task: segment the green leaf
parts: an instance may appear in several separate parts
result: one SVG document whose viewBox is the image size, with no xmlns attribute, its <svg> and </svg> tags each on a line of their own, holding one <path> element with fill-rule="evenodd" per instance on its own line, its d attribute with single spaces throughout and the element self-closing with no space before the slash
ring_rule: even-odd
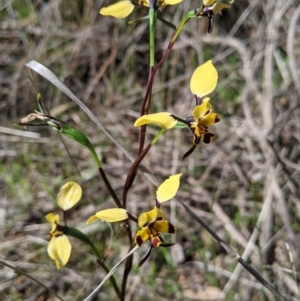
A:
<svg viewBox="0 0 300 301">
<path fill-rule="evenodd" d="M 59 131 L 62 134 L 70 138 L 87 147 L 90 151 L 98 167 L 101 167 L 101 163 L 95 151 L 95 150 L 90 141 L 83 133 L 72 127 L 68 125 L 64 124 L 62 124 L 60 129 L 54 128 L 54 129 Z"/>
<path fill-rule="evenodd" d="M 89 245 L 92 249 L 95 254 L 100 261 L 102 260 L 102 257 L 98 250 L 93 243 L 89 238 L 88 236 L 87 236 L 79 230 L 75 228 L 66 227 L 65 232 L 65 234 L 76 238 Z"/>
</svg>

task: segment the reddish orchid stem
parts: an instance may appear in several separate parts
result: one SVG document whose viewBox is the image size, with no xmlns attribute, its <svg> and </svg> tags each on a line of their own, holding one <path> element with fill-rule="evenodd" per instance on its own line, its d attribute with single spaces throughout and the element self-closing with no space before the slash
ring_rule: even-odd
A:
<svg viewBox="0 0 300 301">
<path fill-rule="evenodd" d="M 152 66 L 151 66 L 149 71 L 149 75 L 148 84 L 145 96 L 143 102 L 141 112 L 141 116 L 148 114 L 149 111 L 150 101 L 152 93 L 153 79 L 154 79 L 155 71 L 154 73 L 155 68 Z M 139 149 L 138 153 L 140 154 L 143 150 L 144 145 L 145 141 L 146 129 L 146 125 L 142 126 L 141 125 L 141 129 L 140 142 Z M 148 88 L 151 87 L 150 89 Z"/>
<path fill-rule="evenodd" d="M 149 73 L 149 77 L 147 89 L 144 98 L 141 111 L 141 116 L 148 113 L 152 91 L 155 74 L 168 57 L 175 43 L 178 36 L 177 30 L 175 30 L 171 38 L 167 49 L 163 56 L 160 60 L 155 67 L 151 67 Z M 141 161 L 137 159 L 134 164 L 138 164 L 133 170 L 133 167 L 129 172 L 126 181 L 127 185 L 125 184 L 123 192 L 123 209 L 126 204 L 126 200 L 128 191 L 133 183 L 138 169 L 138 166 Z M 146 132 L 146 125 L 141 127 L 140 143 L 139 146 L 139 150 L 138 154 L 141 155 L 144 149 L 145 138 Z"/>
<path fill-rule="evenodd" d="M 147 89 L 144 98 L 141 111 L 141 116 L 148 113 L 148 112 L 150 105 L 150 101 L 152 93 L 153 84 L 156 73 L 161 66 L 167 58 L 169 55 L 176 41 L 177 37 L 177 30 L 175 30 L 171 38 L 167 49 L 165 53 L 156 66 L 151 68 L 150 71 Z M 146 132 L 146 125 L 141 127 L 141 132 L 140 141 L 139 152 L 140 154 L 143 150 Z M 174 36 L 176 38 L 173 40 Z"/>
<path fill-rule="evenodd" d="M 125 300 L 126 294 L 126 287 L 128 276 L 131 270 L 132 270 L 133 257 L 131 254 L 126 260 L 123 274 L 121 292 L 121 301 Z M 130 242 L 130 244 L 132 243 L 133 240 L 131 230 L 130 224 L 128 220 L 127 219 L 126 225 L 127 235 Z M 129 251 L 129 253 L 131 249 L 131 245 L 130 246 Z"/>
<path fill-rule="evenodd" d="M 123 208 L 126 208 L 127 194 L 129 190 L 132 185 L 134 180 L 137 173 L 138 167 L 140 163 L 143 159 L 150 149 L 152 145 L 150 142 L 147 146 L 138 157 L 133 164 L 130 169 L 127 175 L 127 176 L 124 187 L 123 193 L 122 204 Z"/>
<path fill-rule="evenodd" d="M 139 146 L 138 157 L 131 167 L 128 173 L 124 187 L 123 194 L 122 202 L 123 208 L 127 209 L 126 208 L 127 194 L 135 179 L 137 173 L 138 167 L 140 163 L 152 146 L 151 142 L 144 150 L 145 139 L 146 133 L 146 125 L 141 127 L 141 131 L 140 140 Z M 155 75 L 157 71 L 161 66 L 164 62 L 170 53 L 173 47 L 178 36 L 177 28 L 172 36 L 166 52 L 155 67 L 150 66 L 149 72 L 149 76 L 147 89 L 144 98 L 141 110 L 141 116 L 149 112 L 150 103 L 152 92 L 153 84 Z M 123 275 L 121 300 L 124 300 L 125 296 L 127 280 L 132 267 L 132 263 L 133 257 L 131 256 L 127 258 Z M 130 227 L 127 228 L 128 236 L 129 238 L 131 235 Z M 127 222 L 129 227 L 128 220 Z"/>
<path fill-rule="evenodd" d="M 159 69 L 170 53 L 172 49 L 175 42 L 176 41 L 172 41 L 173 36 L 174 36 L 176 32 L 175 30 L 172 37 L 167 50 L 161 59 L 156 66 L 151 68 L 150 71 L 150 75 L 146 92 L 143 102 L 142 108 L 141 111 L 141 116 L 148 113 L 149 108 L 150 104 L 150 100 L 152 92 L 153 83 L 154 81 L 154 77 L 158 69 Z M 137 159 L 134 164 L 138 161 L 137 165 L 138 164 L 134 170 L 131 169 L 130 172 L 127 177 L 126 182 L 128 181 L 128 185 L 125 184 L 123 194 L 123 206 L 126 205 L 126 199 L 128 191 L 134 181 L 137 172 L 138 166 L 141 161 Z M 139 156 L 141 155 L 144 149 L 145 138 L 146 132 L 146 125 L 145 125 L 141 127 L 141 131 L 139 149 L 139 153 L 138 151 Z"/>
<path fill-rule="evenodd" d="M 126 261 L 126 262 L 123 279 L 121 293 L 118 289 L 116 291 L 121 300 L 124 300 L 125 298 L 126 286 L 128 275 L 132 267 L 132 257 L 129 257 Z M 114 200 L 116 204 L 119 208 L 122 208 L 122 205 L 115 192 L 110 184 L 109 180 L 108 180 L 104 171 L 102 167 L 99 167 L 99 172 L 102 179 L 105 184 L 105 185 L 111 196 Z M 126 221 L 126 229 L 128 238 L 131 243 L 132 240 L 132 234 L 130 225 L 129 221 Z"/>
</svg>

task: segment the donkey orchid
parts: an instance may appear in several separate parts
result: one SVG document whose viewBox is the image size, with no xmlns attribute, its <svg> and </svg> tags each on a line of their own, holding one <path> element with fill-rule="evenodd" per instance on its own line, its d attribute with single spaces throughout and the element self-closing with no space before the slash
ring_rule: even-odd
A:
<svg viewBox="0 0 300 301">
<path fill-rule="evenodd" d="M 65 234 L 67 230 L 67 226 L 60 225 L 59 220 L 59 214 L 50 213 L 46 215 L 46 219 L 51 223 L 52 229 L 49 234 L 50 234 L 50 239 L 47 250 L 48 254 L 51 259 L 55 261 L 56 267 L 59 269 L 66 265 L 69 260 L 71 253 L 72 246 L 68 238 Z M 66 211 L 70 209 L 75 205 L 76 205 L 81 198 L 82 194 L 82 190 L 80 185 L 75 182 L 68 182 L 62 186 L 59 193 L 57 197 L 57 202 L 60 208 Z"/>
<path fill-rule="evenodd" d="M 175 233 L 175 227 L 165 218 L 165 214 L 160 208 L 161 204 L 172 199 L 176 194 L 180 184 L 180 178 L 182 174 L 176 174 L 171 176 L 158 187 L 156 194 L 156 206 L 150 211 L 141 213 L 138 219 L 133 216 L 124 209 L 122 208 L 112 208 L 99 211 L 88 219 L 87 223 L 90 223 L 96 220 L 103 220 L 107 222 L 116 222 L 128 219 L 130 219 L 137 223 L 140 228 L 135 235 L 134 241 L 137 246 L 141 246 L 145 241 L 150 240 L 151 244 L 150 249 L 162 246 L 170 246 L 170 244 L 165 244 L 159 233 Z M 148 257 L 151 253 L 147 254 Z"/>
</svg>

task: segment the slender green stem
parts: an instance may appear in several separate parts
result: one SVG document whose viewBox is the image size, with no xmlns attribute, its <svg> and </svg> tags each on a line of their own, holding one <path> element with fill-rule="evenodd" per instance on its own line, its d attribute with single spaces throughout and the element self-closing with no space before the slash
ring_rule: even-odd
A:
<svg viewBox="0 0 300 301">
<path fill-rule="evenodd" d="M 150 81 L 153 76 L 152 76 L 155 63 L 155 33 L 157 14 L 157 10 L 156 10 L 154 1 L 150 1 L 150 6 L 148 15 L 149 25 L 149 38 L 150 52 L 149 57 L 150 55 L 149 62 L 149 68 L 148 87 L 150 82 Z M 151 94 L 151 90 L 144 99 L 141 111 L 141 116 L 148 113 L 149 111 L 150 102 Z M 141 127 L 140 143 L 139 150 L 139 155 L 143 150 L 143 149 L 145 141 L 146 129 L 146 125 Z"/>
<path fill-rule="evenodd" d="M 184 26 L 191 18 L 195 18 L 195 11 L 191 11 L 187 13 L 181 21 L 179 25 L 177 27 L 171 39 L 170 44 L 174 44 L 177 39 L 177 38 Z"/>
<path fill-rule="evenodd" d="M 150 37 L 149 41 L 150 47 L 150 68 L 155 65 L 155 30 L 156 24 L 157 12 L 155 8 L 150 8 L 149 11 L 149 33 Z"/>
<path fill-rule="evenodd" d="M 101 162 L 98 156 L 93 148 L 89 148 L 90 151 L 94 160 L 96 163 L 98 168 L 101 168 Z"/>
<path fill-rule="evenodd" d="M 151 142 L 151 145 L 154 145 L 160 137 L 166 130 L 167 129 L 162 129 L 164 128 L 160 129 L 160 130 L 156 135 Z"/>
</svg>

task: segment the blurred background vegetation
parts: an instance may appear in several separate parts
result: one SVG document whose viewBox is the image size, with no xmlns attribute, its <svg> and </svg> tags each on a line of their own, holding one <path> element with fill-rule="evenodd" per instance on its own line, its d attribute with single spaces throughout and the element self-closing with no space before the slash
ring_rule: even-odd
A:
<svg viewBox="0 0 300 301">
<path fill-rule="evenodd" d="M 200 144 L 193 154 L 184 161 L 180 158 L 191 146 L 192 136 L 188 130 L 171 130 L 153 147 L 143 163 L 161 180 L 176 172 L 183 172 L 182 182 L 178 195 L 225 240 L 241 254 L 246 250 L 248 261 L 289 300 L 299 300 L 300 205 L 299 201 L 300 153 L 299 143 L 300 135 L 300 11 L 299 2 L 295 0 L 280 1 L 236 0 L 231 9 L 214 19 L 214 32 L 209 37 L 206 33 L 207 19 L 190 20 L 181 34 L 169 58 L 156 76 L 151 112 L 168 111 L 184 118 L 190 115 L 195 103 L 189 89 L 189 81 L 194 68 L 212 58 L 219 73 L 218 86 L 211 96 L 211 104 L 223 120 L 212 129 L 217 138 L 209 145 Z M 105 275 L 88 248 L 72 238 L 73 249 L 70 261 L 64 269 L 58 271 L 46 253 L 49 228 L 44 216 L 50 212 L 59 212 L 56 203 L 56 196 L 61 185 L 70 179 L 80 183 L 84 192 L 82 200 L 69 214 L 69 225 L 88 233 L 106 257 L 107 264 L 111 266 L 126 254 L 128 247 L 124 229 L 120 223 L 109 225 L 98 223 L 87 228 L 84 221 L 96 211 L 113 206 L 113 202 L 100 178 L 88 150 L 70 140 L 63 139 L 71 155 L 71 160 L 59 135 L 46 128 L 29 127 L 29 132 L 18 132 L 14 124 L 37 108 L 35 91 L 27 75 L 25 63 L 36 60 L 54 72 L 93 112 L 124 147 L 136 155 L 138 147 L 139 129 L 133 128 L 133 121 L 138 117 L 148 77 L 148 30 L 145 22 L 129 26 L 128 21 L 144 16 L 148 9 L 136 9 L 129 18 L 121 20 L 99 16 L 99 8 L 112 3 L 106 0 L 32 0 L 5 0 L 0 3 L 0 190 L 0 257 L 4 260 L 32 275 L 54 290 L 66 300 L 82 300 L 98 285 Z M 178 231 L 173 241 L 178 243 L 172 248 L 155 250 L 148 261 L 139 269 L 133 271 L 129 279 L 127 300 L 276 300 L 246 270 L 238 271 L 236 262 L 197 224 L 174 201 L 164 207 Z M 125 178 L 131 163 L 125 156 L 74 103 L 43 78 L 36 76 L 36 83 L 45 103 L 52 115 L 79 129 L 89 137 L 104 162 L 104 168 L 117 194 L 121 196 Z M 0 300 L 58 300 L 46 290 L 19 273 L 1 266 L 0 275 Z M 154 206 L 156 189 L 140 172 L 129 194 L 129 210 L 135 215 Z M 200 6 L 200 0 L 184 0 L 180 5 L 166 8 L 161 15 L 176 25 L 186 12 Z M 156 58 L 160 58 L 165 50 L 173 30 L 158 21 Z M 98 300 L 117 300 L 109 281 L 98 295 Z M 147 139 L 151 139 L 156 130 L 149 127 Z M 136 262 L 147 249 L 142 248 L 135 257 Z M 120 282 L 122 267 L 116 277 Z"/>
</svg>

